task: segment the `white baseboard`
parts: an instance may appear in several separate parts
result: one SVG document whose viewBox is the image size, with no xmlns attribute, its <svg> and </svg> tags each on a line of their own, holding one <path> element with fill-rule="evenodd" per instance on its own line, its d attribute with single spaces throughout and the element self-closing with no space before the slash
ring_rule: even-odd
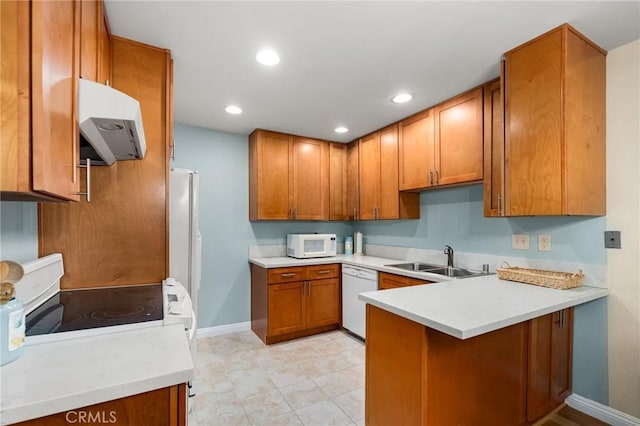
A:
<svg viewBox="0 0 640 426">
<path fill-rule="evenodd" d="M 565 401 L 567 405 L 574 409 L 600 420 L 613 426 L 636 426 L 640 425 L 640 419 L 592 400 L 588 399 L 576 394 L 570 394 Z"/>
<path fill-rule="evenodd" d="M 204 328 L 197 328 L 197 337 L 200 338 L 223 335 L 238 332 L 242 332 L 251 330 L 251 321 L 245 322 Z"/>
</svg>

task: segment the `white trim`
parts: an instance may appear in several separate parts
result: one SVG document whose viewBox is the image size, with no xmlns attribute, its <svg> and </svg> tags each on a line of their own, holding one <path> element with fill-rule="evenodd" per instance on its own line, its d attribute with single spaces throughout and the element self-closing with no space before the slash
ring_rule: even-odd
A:
<svg viewBox="0 0 640 426">
<path fill-rule="evenodd" d="M 251 330 L 251 321 L 245 322 L 204 328 L 199 328 L 197 331 L 197 337 L 202 338 L 222 335 L 234 333 L 238 332 L 242 332 Z"/>
<path fill-rule="evenodd" d="M 589 415 L 613 426 L 635 426 L 640 425 L 640 419 L 600 403 L 588 399 L 576 394 L 570 394 L 565 401 L 570 407 Z"/>
</svg>

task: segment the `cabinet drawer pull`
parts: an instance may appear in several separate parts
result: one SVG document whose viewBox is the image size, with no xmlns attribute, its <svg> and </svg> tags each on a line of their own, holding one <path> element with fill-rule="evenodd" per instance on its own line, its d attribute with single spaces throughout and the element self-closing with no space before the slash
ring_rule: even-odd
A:
<svg viewBox="0 0 640 426">
<path fill-rule="evenodd" d="M 289 277 L 295 277 L 296 275 L 296 273 L 282 273 L 281 276 L 282 277 L 284 278 Z"/>
<path fill-rule="evenodd" d="M 331 272 L 331 270 L 320 270 L 322 271 L 318 271 L 315 273 L 320 274 L 327 274 Z"/>
<path fill-rule="evenodd" d="M 86 165 L 79 165 L 76 167 L 82 168 L 86 168 L 86 192 L 77 192 L 77 195 L 85 195 L 86 197 L 86 201 L 89 202 L 91 201 L 91 161 L 88 157 L 86 160 Z"/>
</svg>

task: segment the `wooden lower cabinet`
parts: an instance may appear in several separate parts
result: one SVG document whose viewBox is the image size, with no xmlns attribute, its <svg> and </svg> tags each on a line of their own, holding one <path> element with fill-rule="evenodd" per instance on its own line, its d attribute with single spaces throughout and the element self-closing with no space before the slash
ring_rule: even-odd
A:
<svg viewBox="0 0 640 426">
<path fill-rule="evenodd" d="M 251 264 L 251 297 L 252 329 L 265 344 L 274 343 L 330 330 L 337 329 L 340 322 L 340 265 L 336 264 L 267 269 Z"/>
<path fill-rule="evenodd" d="M 378 288 L 380 290 L 410 286 L 417 285 L 428 284 L 433 282 L 398 275 L 381 272 L 379 273 Z"/>
<path fill-rule="evenodd" d="M 131 425 L 142 426 L 183 426 L 187 424 L 187 396 L 185 383 L 131 396 L 71 410 L 15 424 L 17 425 L 40 426 L 50 426 L 76 424 L 106 424 L 127 426 Z"/>
<path fill-rule="evenodd" d="M 571 388 L 571 358 L 572 310 L 562 311 L 463 340 L 445 334 L 371 305 L 367 305 L 367 329 L 365 395 L 365 423 L 370 426 L 396 424 L 440 426 L 487 424 L 498 426 L 529 425 L 561 404 Z"/>
<path fill-rule="evenodd" d="M 572 365 L 573 308 L 570 308 L 550 314 L 529 321 L 529 343 L 527 405 L 527 420 L 534 422 L 548 413 L 564 401 L 571 391 Z"/>
</svg>

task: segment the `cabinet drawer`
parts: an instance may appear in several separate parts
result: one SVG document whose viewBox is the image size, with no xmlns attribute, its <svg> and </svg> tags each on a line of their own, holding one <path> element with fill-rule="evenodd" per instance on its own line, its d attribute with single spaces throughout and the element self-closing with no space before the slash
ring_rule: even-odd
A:
<svg viewBox="0 0 640 426">
<path fill-rule="evenodd" d="M 285 268 L 277 268 L 269 269 L 268 276 L 268 280 L 269 284 L 277 283 L 281 283 L 292 282 L 306 280 L 305 267 L 287 267 Z"/>
<path fill-rule="evenodd" d="M 418 285 L 433 283 L 430 281 L 426 281 L 409 277 L 381 272 L 379 274 L 379 290 L 404 287 Z"/>
<path fill-rule="evenodd" d="M 310 280 L 330 278 L 334 278 L 338 277 L 340 272 L 340 268 L 339 264 L 332 264 L 328 265 L 318 265 L 310 266 L 306 267 L 306 279 Z"/>
</svg>

